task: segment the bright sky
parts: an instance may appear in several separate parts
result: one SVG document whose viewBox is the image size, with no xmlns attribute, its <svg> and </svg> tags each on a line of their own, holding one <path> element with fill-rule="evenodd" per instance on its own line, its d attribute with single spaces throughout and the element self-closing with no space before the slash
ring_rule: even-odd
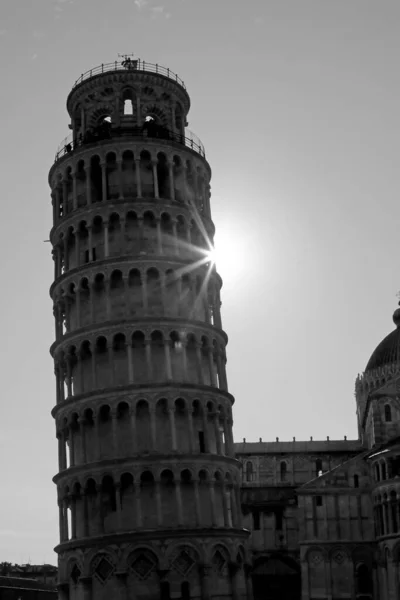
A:
<svg viewBox="0 0 400 600">
<path fill-rule="evenodd" d="M 73 82 L 82 72 L 125 52 L 169 67 L 183 78 L 193 101 L 188 125 L 203 141 L 212 170 L 212 213 L 218 232 L 216 239 L 219 253 L 241 251 L 236 269 L 223 258 L 219 267 L 223 278 L 223 325 L 229 336 L 228 357 L 229 388 L 235 396 L 235 440 L 303 439 L 356 437 L 354 381 L 379 341 L 393 328 L 391 318 L 400 284 L 398 261 L 399 104 L 400 4 L 397 0 L 114 0 L 0 0 L 1 143 L 0 154 L 3 215 L 1 222 L 2 281 L 1 348 L 3 411 L 0 428 L 2 489 L 0 507 L 0 560 L 56 563 L 52 549 L 58 539 L 56 489 L 51 479 L 58 469 L 54 422 L 49 413 L 55 402 L 53 367 L 48 350 L 53 340 L 53 316 L 48 291 L 54 271 L 47 238 L 52 221 L 47 175 L 60 140 L 69 133 L 65 101 Z"/>
</svg>

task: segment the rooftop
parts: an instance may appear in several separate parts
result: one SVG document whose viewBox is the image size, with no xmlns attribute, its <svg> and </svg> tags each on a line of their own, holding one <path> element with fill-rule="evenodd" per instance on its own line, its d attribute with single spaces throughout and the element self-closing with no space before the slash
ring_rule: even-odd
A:
<svg viewBox="0 0 400 600">
<path fill-rule="evenodd" d="M 240 443 L 235 443 L 235 453 L 239 454 L 294 453 L 302 452 L 306 453 L 325 452 L 335 452 L 362 451 L 361 441 L 357 440 L 331 440 L 328 438 L 327 440 L 291 441 L 281 441 L 277 438 L 275 442 L 248 442 L 244 441 Z"/>
</svg>

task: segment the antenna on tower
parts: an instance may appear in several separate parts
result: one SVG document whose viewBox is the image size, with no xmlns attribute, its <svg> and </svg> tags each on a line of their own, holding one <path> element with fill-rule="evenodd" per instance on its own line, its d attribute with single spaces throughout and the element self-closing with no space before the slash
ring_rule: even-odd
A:
<svg viewBox="0 0 400 600">
<path fill-rule="evenodd" d="M 137 68 L 138 60 L 132 60 L 133 56 L 134 58 L 134 53 L 128 54 L 122 54 L 118 53 L 118 57 L 124 59 L 121 61 L 121 65 L 128 70 Z"/>
</svg>

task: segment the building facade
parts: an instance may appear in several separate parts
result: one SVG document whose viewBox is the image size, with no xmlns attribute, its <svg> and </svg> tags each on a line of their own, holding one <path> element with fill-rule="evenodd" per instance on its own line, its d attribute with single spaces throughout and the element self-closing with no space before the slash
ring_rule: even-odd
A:
<svg viewBox="0 0 400 600">
<path fill-rule="evenodd" d="M 54 361 L 57 401 L 53 411 L 58 442 L 59 471 L 54 479 L 58 490 L 60 542 L 56 549 L 59 560 L 59 597 L 63 600 L 147 599 L 324 600 L 394 600 L 400 597 L 400 311 L 393 316 L 397 328 L 379 344 L 355 386 L 359 439 L 234 443 L 232 433 L 232 404 L 225 370 L 227 337 L 223 330 L 220 311 L 221 280 L 209 256 L 214 234 L 210 203 L 210 168 L 201 142 L 186 129 L 190 100 L 183 82 L 167 68 L 127 58 L 89 71 L 76 82 L 67 99 L 71 133 L 60 147 L 49 175 L 53 208 L 53 225 L 50 238 L 53 247 L 54 279 L 50 292 L 53 300 L 56 338 L 51 350 Z"/>
<path fill-rule="evenodd" d="M 67 100 L 71 134 L 58 151 L 49 175 L 53 207 L 53 226 L 50 234 L 54 263 L 54 281 L 50 291 L 54 306 L 55 341 L 50 350 L 54 360 L 57 401 L 53 411 L 58 441 L 59 471 L 54 479 L 58 491 L 60 543 L 57 547 L 61 599 L 94 600 L 116 598 L 251 598 L 251 579 L 240 505 L 240 462 L 235 458 L 232 431 L 232 397 L 228 391 L 225 367 L 227 337 L 222 328 L 220 309 L 221 280 L 210 258 L 214 231 L 210 207 L 210 170 L 201 142 L 186 130 L 190 99 L 182 80 L 167 68 L 127 58 L 87 72 L 74 85 Z"/>
<path fill-rule="evenodd" d="M 269 599 L 336 600 L 340 599 L 365 600 L 398 600 L 400 594 L 400 309 L 396 309 L 393 318 L 396 328 L 375 348 L 363 374 L 356 380 L 356 398 L 359 440 L 342 440 L 277 442 L 235 443 L 236 455 L 242 463 L 242 505 L 244 526 L 251 531 L 249 546 L 252 567 L 251 571 L 255 600 Z"/>
</svg>

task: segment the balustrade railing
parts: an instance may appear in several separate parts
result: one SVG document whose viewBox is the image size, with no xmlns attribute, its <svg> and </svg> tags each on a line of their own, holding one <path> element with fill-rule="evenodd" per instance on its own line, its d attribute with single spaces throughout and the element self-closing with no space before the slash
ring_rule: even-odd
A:
<svg viewBox="0 0 400 600">
<path fill-rule="evenodd" d="M 62 140 L 57 150 L 55 157 L 55 162 L 67 154 L 68 154 L 80 147 L 87 146 L 104 140 L 124 137 L 129 138 L 129 137 L 151 139 L 157 139 L 174 142 L 182 145 L 193 150 L 205 158 L 205 150 L 203 144 L 197 136 L 189 130 L 186 130 L 184 135 L 172 131 L 163 127 L 159 127 L 154 129 L 142 127 L 124 128 L 111 128 L 104 129 L 94 132 L 88 132 L 84 137 L 80 136 L 74 140 L 72 133 Z"/>
<path fill-rule="evenodd" d="M 114 71 L 145 71 L 163 75 L 173 80 L 186 89 L 183 80 L 178 75 L 167 68 L 160 65 L 144 61 L 140 59 L 133 59 L 127 58 L 121 61 L 116 61 L 108 63 L 104 63 L 83 73 L 75 82 L 72 89 L 73 89 L 84 81 L 94 76 L 104 73 Z"/>
</svg>

